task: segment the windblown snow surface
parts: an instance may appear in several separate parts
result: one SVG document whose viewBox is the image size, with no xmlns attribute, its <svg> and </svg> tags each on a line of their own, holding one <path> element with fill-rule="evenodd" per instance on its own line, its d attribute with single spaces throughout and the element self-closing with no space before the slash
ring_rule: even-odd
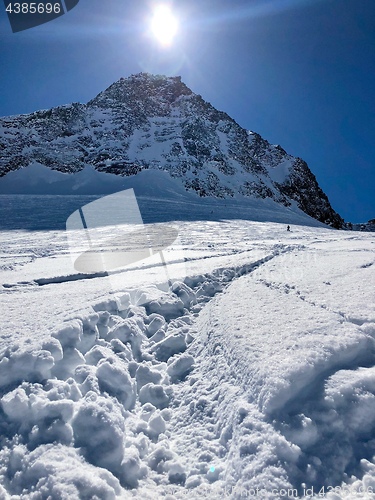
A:
<svg viewBox="0 0 375 500">
<path fill-rule="evenodd" d="M 332 499 L 374 498 L 375 482 L 375 381 L 374 236 L 294 224 L 288 233 L 285 224 L 238 220 L 198 221 L 164 223 L 179 229 L 179 243 L 166 250 L 170 283 L 166 287 L 165 269 L 160 261 L 146 259 L 110 276 L 86 276 L 75 272 L 64 231 L 2 231 L 1 236 L 1 300 L 0 423 L 1 435 L 0 468 L 0 499 L 94 499 L 305 498 L 313 496 Z"/>
</svg>

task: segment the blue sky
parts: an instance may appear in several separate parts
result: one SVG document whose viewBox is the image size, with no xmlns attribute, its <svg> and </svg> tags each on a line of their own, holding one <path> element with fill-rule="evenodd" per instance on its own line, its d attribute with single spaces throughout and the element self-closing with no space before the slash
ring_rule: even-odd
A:
<svg viewBox="0 0 375 500">
<path fill-rule="evenodd" d="M 29 112 L 71 102 L 86 102 L 119 78 L 142 71 L 171 75 L 179 75 L 190 88 L 219 109 L 225 111 L 243 127 L 256 131 L 272 143 L 279 144 L 288 152 L 306 160 L 335 209 L 348 221 L 361 222 L 375 217 L 375 0 L 180 0 L 170 3 L 180 21 L 180 29 L 174 43 L 169 48 L 161 48 L 148 33 L 148 24 L 155 1 L 101 0 L 80 0 L 79 4 L 67 14 L 47 24 L 13 35 L 4 9 L 0 8 L 0 116 Z"/>
</svg>

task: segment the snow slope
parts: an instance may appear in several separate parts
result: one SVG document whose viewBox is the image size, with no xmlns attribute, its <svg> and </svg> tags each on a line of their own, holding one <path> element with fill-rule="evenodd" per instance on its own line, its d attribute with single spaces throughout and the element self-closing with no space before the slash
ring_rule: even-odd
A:
<svg viewBox="0 0 375 500">
<path fill-rule="evenodd" d="M 40 165 L 10 172 L 7 176 L 0 178 L 0 192 L 12 193 L 12 186 L 16 186 L 20 193 L 25 190 L 26 194 L 31 186 L 35 186 L 37 193 L 52 192 L 54 195 L 18 195 L 0 194 L 0 209 L 3 216 L 0 222 L 0 229 L 64 229 L 66 220 L 72 212 L 83 204 L 97 199 L 100 195 L 63 195 L 68 186 L 73 193 L 99 192 L 110 193 L 133 188 L 145 223 L 170 221 L 215 220 L 235 218 L 240 214 L 243 219 L 301 224 L 324 227 L 324 225 L 300 210 L 295 203 L 287 207 L 279 204 L 274 200 L 269 198 L 253 199 L 239 196 L 235 199 L 222 200 L 212 197 L 201 198 L 195 192 L 187 192 L 177 179 L 172 179 L 167 172 L 158 170 L 147 170 L 140 172 L 135 176 L 123 177 L 97 171 L 89 167 L 77 173 L 69 174 L 53 171 Z"/>
<path fill-rule="evenodd" d="M 0 497 L 25 499 L 206 498 L 301 498 L 325 492 L 326 498 L 372 498 L 375 490 L 375 375 L 374 240 L 370 233 L 351 233 L 294 224 L 289 234 L 283 224 L 236 220 L 206 221 L 178 222 L 180 248 L 170 248 L 166 256 L 173 283 L 168 290 L 155 286 L 167 278 L 161 262 L 144 260 L 108 277 L 87 277 L 74 273 L 64 232 L 2 232 L 1 298 L 4 310 L 0 322 L 1 340 L 0 383 L 1 410 Z"/>
</svg>

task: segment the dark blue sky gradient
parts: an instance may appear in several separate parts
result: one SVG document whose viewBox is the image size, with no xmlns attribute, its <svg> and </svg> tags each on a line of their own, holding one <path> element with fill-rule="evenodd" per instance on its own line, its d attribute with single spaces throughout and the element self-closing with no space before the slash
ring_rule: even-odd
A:
<svg viewBox="0 0 375 500">
<path fill-rule="evenodd" d="M 225 111 L 243 127 L 256 131 L 272 143 L 279 144 L 288 152 L 306 160 L 335 209 L 348 221 L 361 222 L 375 217 L 375 0 L 180 0 L 175 2 L 175 10 L 181 19 L 181 29 L 174 45 L 168 49 L 162 49 L 146 34 L 147 22 L 154 2 L 138 0 L 80 0 L 78 6 L 57 20 L 23 32 L 13 34 L 1 3 L 0 20 L 0 116 L 29 112 L 71 102 L 86 102 L 119 78 L 142 71 L 171 75 L 179 75 L 190 88 L 219 109 Z"/>
</svg>

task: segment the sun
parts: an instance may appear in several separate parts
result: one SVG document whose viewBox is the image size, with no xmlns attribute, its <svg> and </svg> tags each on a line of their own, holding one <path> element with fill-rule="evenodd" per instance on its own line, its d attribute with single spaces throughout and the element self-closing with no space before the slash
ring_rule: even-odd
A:
<svg viewBox="0 0 375 500">
<path fill-rule="evenodd" d="M 162 46 L 168 46 L 172 43 L 174 38 L 177 33 L 178 29 L 178 22 L 176 18 L 173 14 L 170 8 L 166 5 L 160 5 L 155 8 L 153 17 L 151 23 L 151 30 L 153 35 Z"/>
</svg>

